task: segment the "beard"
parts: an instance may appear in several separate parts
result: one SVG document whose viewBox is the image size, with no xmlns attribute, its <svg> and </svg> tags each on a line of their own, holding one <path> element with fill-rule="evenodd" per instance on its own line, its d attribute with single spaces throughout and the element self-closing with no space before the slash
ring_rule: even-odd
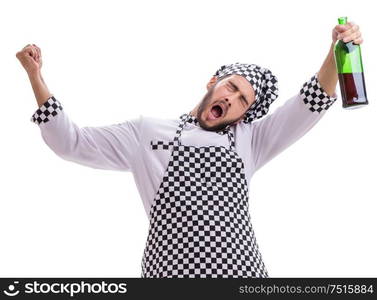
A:
<svg viewBox="0 0 377 300">
<path fill-rule="evenodd" d="M 230 120 L 225 120 L 216 125 L 210 126 L 205 123 L 205 120 L 203 114 L 207 107 L 211 104 L 211 100 L 214 89 L 215 86 L 212 86 L 205 95 L 199 105 L 197 113 L 197 118 L 200 125 L 203 129 L 210 131 L 220 131 L 230 124 L 231 124 L 239 120 L 239 118 Z"/>
</svg>

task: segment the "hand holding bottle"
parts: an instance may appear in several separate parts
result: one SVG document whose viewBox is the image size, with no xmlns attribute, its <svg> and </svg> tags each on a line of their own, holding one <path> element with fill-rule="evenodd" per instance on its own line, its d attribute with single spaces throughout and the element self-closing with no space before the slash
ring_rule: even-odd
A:
<svg viewBox="0 0 377 300">
<path fill-rule="evenodd" d="M 333 48 L 340 86 L 341 94 L 342 96 L 343 108 L 348 109 L 359 108 L 368 104 L 367 96 L 366 92 L 364 74 L 360 45 L 363 41 L 359 26 L 352 22 L 347 22 L 347 17 L 340 17 L 338 20 L 338 25 L 334 27 L 332 32 Z"/>
<path fill-rule="evenodd" d="M 336 40 L 341 40 L 346 43 L 350 41 L 353 41 L 353 43 L 358 44 L 362 44 L 363 40 L 360 29 L 359 25 L 356 24 L 352 22 L 348 22 L 345 24 L 335 26 L 332 32 L 332 40 L 335 45 Z"/>
</svg>

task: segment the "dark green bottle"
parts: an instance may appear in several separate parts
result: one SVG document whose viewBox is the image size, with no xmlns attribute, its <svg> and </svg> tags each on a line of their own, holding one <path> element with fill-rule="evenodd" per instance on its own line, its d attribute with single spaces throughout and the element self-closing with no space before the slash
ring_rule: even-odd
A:
<svg viewBox="0 0 377 300">
<path fill-rule="evenodd" d="M 352 40 L 346 43 L 341 40 L 337 40 L 334 47 L 334 53 L 338 75 L 342 99 L 344 109 L 349 109 L 362 107 L 368 104 L 367 96 L 366 92 L 360 44 L 354 44 Z M 338 18 L 338 24 L 347 24 L 347 17 L 342 17 Z"/>
</svg>

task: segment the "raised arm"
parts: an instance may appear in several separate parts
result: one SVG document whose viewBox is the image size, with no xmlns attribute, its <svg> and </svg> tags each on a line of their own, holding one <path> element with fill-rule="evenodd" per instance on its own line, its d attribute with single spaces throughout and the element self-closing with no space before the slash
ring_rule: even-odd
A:
<svg viewBox="0 0 377 300">
<path fill-rule="evenodd" d="M 59 101 L 49 91 L 46 84 L 43 79 L 40 71 L 42 63 L 39 48 L 33 45 L 28 45 L 16 55 L 27 72 L 31 84 L 38 104 L 38 108 L 31 117 L 31 121 L 38 125 L 45 143 L 61 158 L 93 168 L 124 171 L 131 171 L 133 166 L 135 152 L 137 153 L 139 145 L 139 120 L 137 119 L 107 126 L 97 127 L 79 127 L 70 119 Z"/>
<path fill-rule="evenodd" d="M 288 100 L 271 114 L 260 120 L 252 123 L 252 152 L 254 156 L 255 170 L 257 170 L 296 141 L 306 133 L 322 118 L 325 113 L 337 99 L 335 91 L 338 78 L 334 56 L 333 48 L 337 39 L 341 39 L 346 42 L 353 40 L 354 44 L 361 44 L 363 41 L 358 25 L 350 22 L 345 25 L 338 25 L 333 28 L 332 33 L 332 42 L 328 53 L 319 71 L 300 87 L 299 92 Z"/>
<path fill-rule="evenodd" d="M 323 116 L 328 109 L 337 100 L 336 93 L 331 98 L 323 89 L 318 80 L 318 72 L 303 84 L 296 94 L 279 107 L 272 113 L 258 121 L 251 123 L 252 135 L 251 146 L 254 159 L 255 171 L 256 171 L 281 152 L 291 145 L 311 129 Z"/>
</svg>

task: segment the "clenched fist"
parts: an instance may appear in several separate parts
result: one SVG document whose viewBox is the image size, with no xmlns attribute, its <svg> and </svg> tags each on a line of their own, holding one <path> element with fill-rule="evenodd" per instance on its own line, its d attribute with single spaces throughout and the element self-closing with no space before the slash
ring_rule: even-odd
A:
<svg viewBox="0 0 377 300">
<path fill-rule="evenodd" d="M 31 75 L 39 72 L 42 66 L 41 49 L 34 44 L 27 44 L 21 51 L 17 52 L 16 56 L 17 58 L 25 69 L 28 74 Z"/>
</svg>

